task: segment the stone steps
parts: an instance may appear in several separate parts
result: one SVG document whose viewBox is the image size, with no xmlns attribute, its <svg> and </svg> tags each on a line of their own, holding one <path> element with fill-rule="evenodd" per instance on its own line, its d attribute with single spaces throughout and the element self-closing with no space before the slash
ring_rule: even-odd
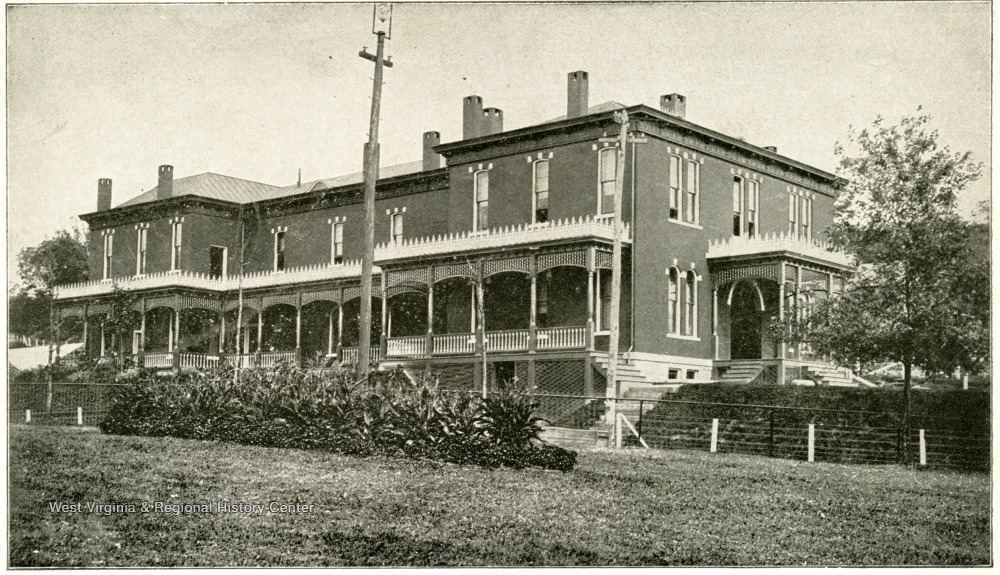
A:
<svg viewBox="0 0 1000 575">
<path fill-rule="evenodd" d="M 763 364 L 749 362 L 733 365 L 716 381 L 720 383 L 749 383 L 755 379 L 763 371 Z"/>
</svg>

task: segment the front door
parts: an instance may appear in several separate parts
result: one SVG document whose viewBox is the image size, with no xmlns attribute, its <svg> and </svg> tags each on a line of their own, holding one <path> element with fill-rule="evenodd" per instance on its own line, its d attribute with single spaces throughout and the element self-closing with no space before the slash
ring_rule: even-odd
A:
<svg viewBox="0 0 1000 575">
<path fill-rule="evenodd" d="M 731 359 L 761 359 L 761 334 L 762 313 L 758 294 L 752 285 L 746 282 L 740 282 L 736 287 L 733 294 L 731 310 Z"/>
</svg>

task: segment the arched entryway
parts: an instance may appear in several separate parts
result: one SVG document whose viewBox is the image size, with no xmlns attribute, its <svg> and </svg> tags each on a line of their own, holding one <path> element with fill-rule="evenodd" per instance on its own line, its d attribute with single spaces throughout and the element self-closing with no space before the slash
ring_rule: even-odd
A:
<svg viewBox="0 0 1000 575">
<path fill-rule="evenodd" d="M 321 300 L 304 304 L 301 309 L 301 355 L 302 361 L 311 364 L 325 364 L 327 355 L 335 352 L 338 325 L 337 324 L 337 305 L 330 301 Z"/>
<path fill-rule="evenodd" d="M 760 359 L 762 350 L 762 335 L 764 316 L 764 312 L 762 296 L 757 285 L 751 282 L 739 281 L 733 288 L 730 307 L 731 327 L 731 359 Z"/>
<path fill-rule="evenodd" d="M 485 278 L 483 291 L 485 324 L 487 331 L 520 330 L 528 329 L 530 323 L 531 307 L 531 283 L 527 274 L 519 272 L 502 272 Z"/>
<path fill-rule="evenodd" d="M 355 298 L 344 303 L 342 343 L 343 347 L 354 347 L 358 345 L 360 332 L 359 328 L 360 318 L 360 298 Z M 370 340 L 373 348 L 377 350 L 382 332 L 381 325 L 381 298 L 371 297 L 371 313 Z"/>
<path fill-rule="evenodd" d="M 388 297 L 388 317 L 387 336 L 394 337 L 420 336 L 427 334 L 427 294 L 416 288 L 411 289 Z"/>
<path fill-rule="evenodd" d="M 297 312 L 296 307 L 288 304 L 275 304 L 264 309 L 262 316 L 263 320 L 261 352 L 287 352 L 296 350 L 296 332 Z"/>
</svg>

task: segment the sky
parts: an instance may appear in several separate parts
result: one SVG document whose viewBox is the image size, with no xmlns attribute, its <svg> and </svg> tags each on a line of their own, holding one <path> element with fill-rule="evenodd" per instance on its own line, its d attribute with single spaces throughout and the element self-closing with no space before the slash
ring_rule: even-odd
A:
<svg viewBox="0 0 1000 575">
<path fill-rule="evenodd" d="M 835 143 L 845 141 L 850 127 L 867 127 L 880 115 L 893 123 L 919 109 L 931 115 L 941 143 L 984 162 L 984 176 L 960 197 L 964 214 L 989 195 L 991 128 L 991 12 L 989 3 L 786 3 L 534 4 L 394 4 L 392 35 L 385 50 L 395 65 L 385 72 L 380 133 L 383 166 L 420 159 L 422 132 L 439 130 L 445 143 L 460 139 L 462 97 L 482 95 L 485 106 L 502 108 L 507 131 L 565 114 L 567 72 L 588 71 L 591 106 L 609 100 L 657 107 L 660 95 L 677 92 L 687 96 L 687 119 L 758 145 L 777 145 L 779 154 L 836 173 Z M 374 53 L 371 4 L 7 5 L 7 270 L 13 270 L 16 254 L 61 229 L 83 225 L 76 216 L 96 210 L 97 179 L 112 178 L 114 206 L 156 185 L 158 165 L 173 164 L 177 178 L 210 171 L 276 185 L 294 184 L 301 168 L 303 181 L 360 171 L 368 127 L 373 64 L 357 55 L 364 46 Z"/>
</svg>

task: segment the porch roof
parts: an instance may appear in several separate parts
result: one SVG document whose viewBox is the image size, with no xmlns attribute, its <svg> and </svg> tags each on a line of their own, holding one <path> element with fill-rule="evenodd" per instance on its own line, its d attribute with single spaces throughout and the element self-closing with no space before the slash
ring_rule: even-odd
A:
<svg viewBox="0 0 1000 575">
<path fill-rule="evenodd" d="M 706 258 L 710 263 L 737 262 L 766 259 L 777 259 L 798 260 L 849 271 L 854 269 L 855 265 L 852 257 L 842 251 L 836 251 L 826 242 L 802 239 L 784 233 L 749 238 L 741 236 L 720 240 L 714 240 L 710 242 Z"/>
</svg>

